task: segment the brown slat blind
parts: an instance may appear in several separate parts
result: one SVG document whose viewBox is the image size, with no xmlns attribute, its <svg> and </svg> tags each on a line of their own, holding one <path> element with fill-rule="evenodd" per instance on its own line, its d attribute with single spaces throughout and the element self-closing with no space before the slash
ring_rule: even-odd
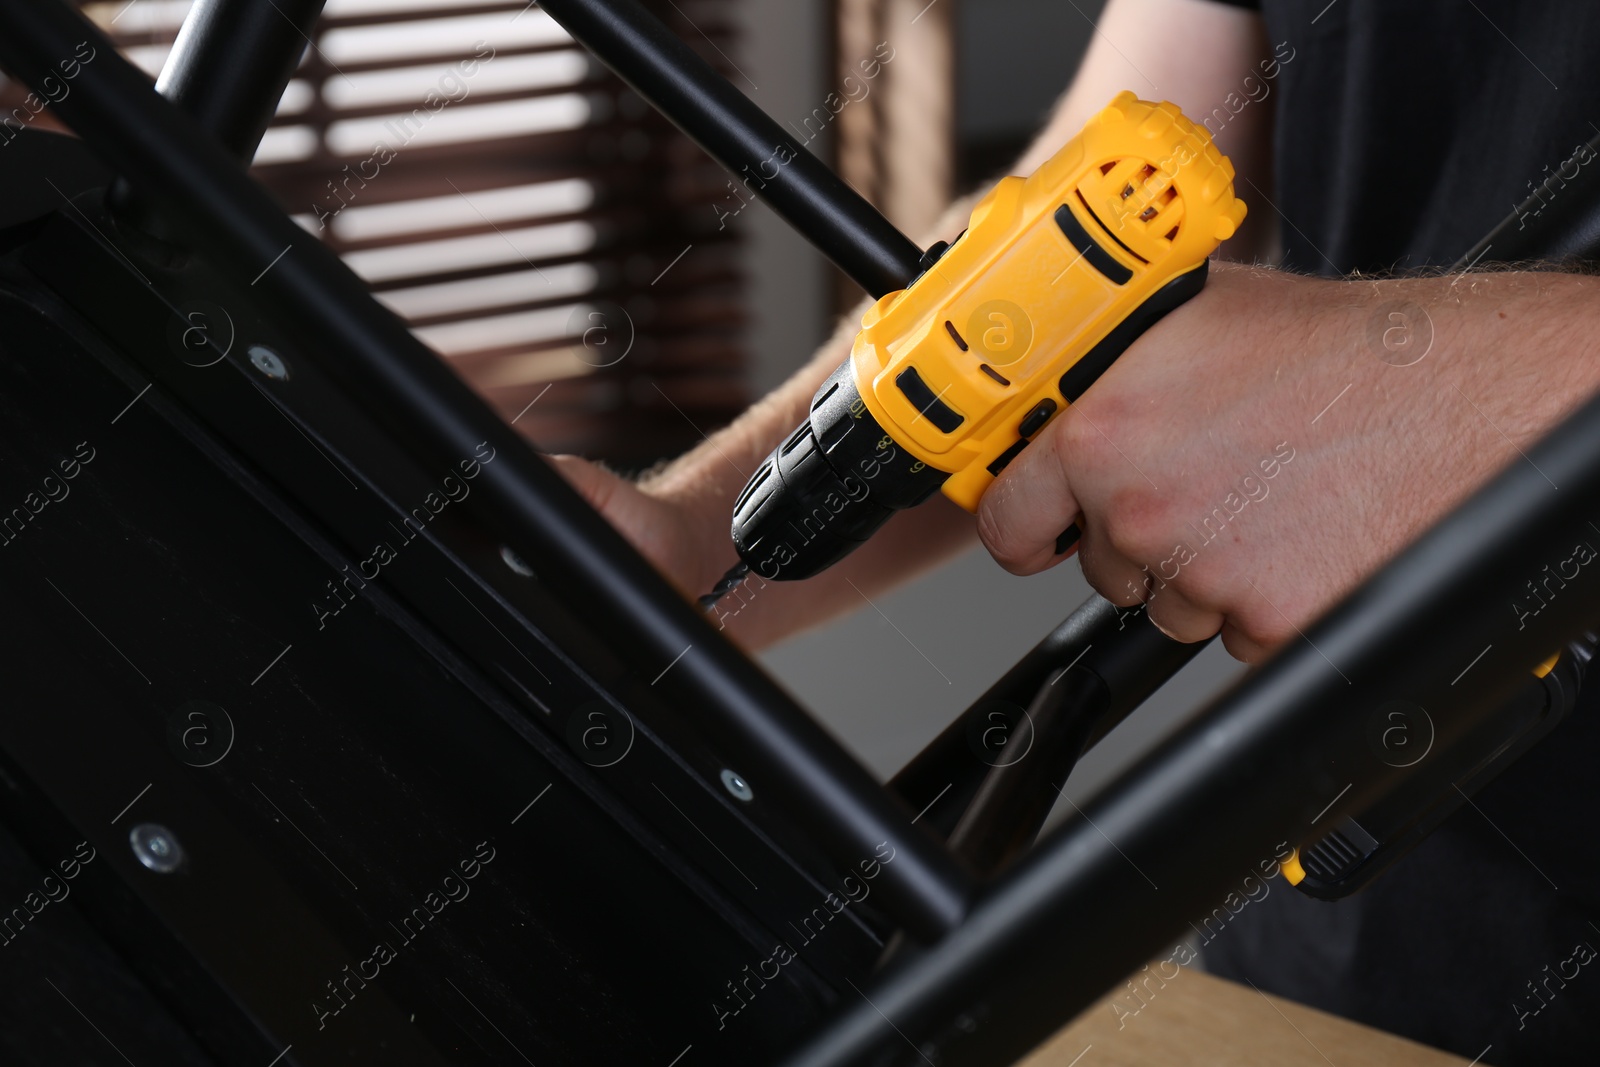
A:
<svg viewBox="0 0 1600 1067">
<path fill-rule="evenodd" d="M 506 417 L 546 449 L 578 452 L 632 467 L 681 451 L 745 407 L 740 266 L 731 228 L 719 231 L 713 206 L 726 196 L 724 173 L 585 53 L 542 11 L 518 0 L 329 0 L 304 61 L 286 91 L 254 163 L 254 172 L 302 225 L 322 238 Z M 159 72 L 190 0 L 91 1 L 83 7 L 152 78 Z M 735 46 L 730 0 L 664 1 L 649 4 L 679 34 L 725 70 Z"/>
</svg>

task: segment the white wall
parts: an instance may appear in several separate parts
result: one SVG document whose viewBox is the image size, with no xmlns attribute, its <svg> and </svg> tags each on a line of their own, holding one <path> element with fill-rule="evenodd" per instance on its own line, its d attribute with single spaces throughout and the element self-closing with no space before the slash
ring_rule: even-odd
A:
<svg viewBox="0 0 1600 1067">
<path fill-rule="evenodd" d="M 832 328 L 827 269 L 821 256 L 764 205 L 758 204 L 741 213 L 733 224 L 741 228 L 750 280 L 749 299 L 752 321 L 747 337 L 752 359 L 749 381 L 756 395 L 768 392 L 791 375 L 823 341 Z M 750 97 L 780 123 L 808 115 L 825 97 L 831 59 L 827 4 L 748 0 L 738 7 L 744 20 L 743 45 L 738 62 L 751 80 L 739 83 Z M 831 148 L 824 137 L 817 142 L 824 152 Z"/>
</svg>

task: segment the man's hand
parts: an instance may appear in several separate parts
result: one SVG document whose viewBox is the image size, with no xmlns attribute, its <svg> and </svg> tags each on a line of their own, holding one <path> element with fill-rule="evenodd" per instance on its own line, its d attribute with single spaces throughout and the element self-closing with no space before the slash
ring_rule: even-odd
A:
<svg viewBox="0 0 1600 1067">
<path fill-rule="evenodd" d="M 858 311 L 797 375 L 689 453 L 636 482 L 575 456 L 550 456 L 558 471 L 690 600 L 707 592 L 738 559 L 730 535 L 732 503 L 769 451 L 805 417 L 814 391 L 848 354 Z M 758 649 L 795 632 L 869 603 L 871 596 L 951 557 L 974 542 L 972 516 L 942 498 L 893 518 L 871 542 L 823 574 L 804 582 L 767 582 L 753 575 L 716 605 L 711 621 L 747 649 Z M 946 226 L 954 237 L 965 214 L 953 214 Z"/>
<path fill-rule="evenodd" d="M 728 520 L 717 512 L 714 501 L 704 505 L 684 499 L 675 489 L 648 487 L 583 458 L 564 454 L 548 458 L 589 504 L 604 515 L 664 575 L 689 599 L 706 592 L 735 558 L 727 534 Z"/>
<path fill-rule="evenodd" d="M 1556 274 L 1506 273 L 1371 282 L 1314 280 L 1266 270 L 1215 265 L 1206 291 L 1157 325 L 1007 468 L 981 501 L 979 535 L 1000 564 L 1018 575 L 1044 570 L 1076 551 L 1094 588 L 1119 605 L 1148 601 L 1153 622 L 1179 640 L 1196 641 L 1219 632 L 1232 655 L 1253 661 L 1294 634 L 1501 468 L 1600 385 L 1600 367 L 1575 349 L 1593 335 L 1600 315 L 1600 285 L 1587 278 Z M 1066 555 L 1055 552 L 1056 537 L 1076 518 L 1084 533 Z"/>
</svg>

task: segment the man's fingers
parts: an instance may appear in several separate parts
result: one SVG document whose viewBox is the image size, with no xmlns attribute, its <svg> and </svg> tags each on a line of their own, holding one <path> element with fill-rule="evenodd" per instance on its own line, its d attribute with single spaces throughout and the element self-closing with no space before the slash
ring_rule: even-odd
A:
<svg viewBox="0 0 1600 1067">
<path fill-rule="evenodd" d="M 1248 635 L 1245 630 L 1231 621 L 1221 628 L 1221 640 L 1225 649 L 1234 659 L 1250 664 L 1261 662 L 1272 652 L 1275 646 L 1258 640 Z"/>
<path fill-rule="evenodd" d="M 978 512 L 978 528 L 981 540 L 999 564 L 1012 573 L 1023 575 L 1045 570 L 1074 549 L 1077 540 L 1067 531 L 1079 520 L 1079 508 L 1068 479 L 1058 444 L 1064 435 L 1047 431 L 1021 452 L 1000 475 L 981 500 Z"/>
<path fill-rule="evenodd" d="M 1192 643 L 1212 638 L 1222 629 L 1225 619 L 1220 611 L 1195 604 L 1169 586 L 1158 591 L 1149 601 L 1148 613 L 1153 624 L 1168 636 L 1182 643 Z"/>
<path fill-rule="evenodd" d="M 1145 602 L 1158 592 L 1158 585 L 1150 572 L 1138 563 L 1125 557 L 1110 544 L 1101 527 L 1091 525 L 1078 549 L 1078 558 L 1085 580 L 1101 595 L 1120 607 L 1128 607 Z"/>
</svg>

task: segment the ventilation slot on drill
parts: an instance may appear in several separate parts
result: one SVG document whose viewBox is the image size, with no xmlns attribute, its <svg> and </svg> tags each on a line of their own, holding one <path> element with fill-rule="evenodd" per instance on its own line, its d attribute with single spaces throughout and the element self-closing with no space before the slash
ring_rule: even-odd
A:
<svg viewBox="0 0 1600 1067">
<path fill-rule="evenodd" d="M 1136 185 L 1144 185 L 1155 173 L 1155 168 L 1147 164 L 1141 168 L 1138 175 L 1124 187 L 1120 196 L 1124 201 L 1134 196 Z"/>
<path fill-rule="evenodd" d="M 1175 187 L 1169 184 L 1167 188 L 1161 191 L 1150 205 L 1145 208 L 1139 215 L 1140 220 L 1148 222 L 1156 218 L 1170 206 L 1177 197 L 1177 192 Z M 1177 232 L 1175 226 L 1173 232 Z"/>
<path fill-rule="evenodd" d="M 1135 252 L 1120 240 L 1115 234 L 1093 210 L 1079 191 L 1077 197 L 1079 203 L 1087 214 L 1097 223 L 1101 231 L 1105 233 L 1117 246 L 1141 263 L 1149 263 L 1146 259 Z"/>
<path fill-rule="evenodd" d="M 1157 218 L 1176 198 L 1176 189 L 1169 180 L 1166 188 L 1157 193 L 1137 213 L 1136 217 L 1142 222 L 1149 222 Z M 1137 174 L 1123 186 L 1120 192 L 1120 199 L 1125 202 L 1134 198 L 1140 191 L 1149 189 L 1151 180 L 1157 176 L 1158 172 L 1154 166 L 1147 163 L 1142 166 Z M 1166 238 L 1170 240 L 1173 234 L 1169 233 Z"/>
</svg>

